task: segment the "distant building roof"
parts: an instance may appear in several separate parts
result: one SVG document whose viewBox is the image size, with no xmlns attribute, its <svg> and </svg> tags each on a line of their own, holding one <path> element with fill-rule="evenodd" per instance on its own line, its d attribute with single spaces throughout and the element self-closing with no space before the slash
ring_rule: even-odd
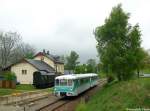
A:
<svg viewBox="0 0 150 111">
<path fill-rule="evenodd" d="M 64 64 L 64 63 L 60 58 L 60 56 L 54 55 L 48 53 L 42 52 L 40 52 L 36 54 L 35 57 L 39 55 L 42 55 L 47 57 L 52 60 L 56 63 Z"/>
<path fill-rule="evenodd" d="M 41 71 L 54 72 L 55 72 L 55 69 L 50 66 L 44 62 L 42 61 L 29 59 L 25 59 L 25 60 L 36 68 Z"/>
</svg>

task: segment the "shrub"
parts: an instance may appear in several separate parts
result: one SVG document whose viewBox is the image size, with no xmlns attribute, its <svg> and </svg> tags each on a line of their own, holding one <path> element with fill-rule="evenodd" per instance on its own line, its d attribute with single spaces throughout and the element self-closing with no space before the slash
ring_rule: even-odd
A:
<svg viewBox="0 0 150 111">
<path fill-rule="evenodd" d="M 5 80 L 14 81 L 16 80 L 16 76 L 15 73 L 8 71 L 6 72 L 4 72 L 4 76 Z"/>
<path fill-rule="evenodd" d="M 109 83 L 115 80 L 114 76 L 112 75 L 107 75 L 107 82 Z"/>
</svg>

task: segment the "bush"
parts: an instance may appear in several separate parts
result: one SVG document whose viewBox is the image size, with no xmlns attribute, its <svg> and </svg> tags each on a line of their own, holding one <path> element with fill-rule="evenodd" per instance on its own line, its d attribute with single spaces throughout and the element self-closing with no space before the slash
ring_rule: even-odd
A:
<svg viewBox="0 0 150 111">
<path fill-rule="evenodd" d="M 109 83 L 115 80 L 114 76 L 110 75 L 108 75 L 107 78 L 107 82 Z"/>
<path fill-rule="evenodd" d="M 4 72 L 4 76 L 5 80 L 14 81 L 16 81 L 16 77 L 15 73 L 8 71 L 6 72 Z"/>
</svg>

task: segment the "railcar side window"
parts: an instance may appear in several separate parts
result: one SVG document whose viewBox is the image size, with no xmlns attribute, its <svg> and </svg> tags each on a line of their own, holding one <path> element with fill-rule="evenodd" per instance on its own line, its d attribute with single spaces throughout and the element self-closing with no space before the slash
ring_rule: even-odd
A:
<svg viewBox="0 0 150 111">
<path fill-rule="evenodd" d="M 72 86 L 72 80 L 68 80 L 68 86 Z"/>
</svg>

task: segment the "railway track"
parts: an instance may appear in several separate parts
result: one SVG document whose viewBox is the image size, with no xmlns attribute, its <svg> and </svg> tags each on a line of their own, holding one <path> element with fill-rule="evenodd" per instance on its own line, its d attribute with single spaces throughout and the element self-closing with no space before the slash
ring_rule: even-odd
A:
<svg viewBox="0 0 150 111">
<path fill-rule="evenodd" d="M 38 111 L 55 111 L 60 108 L 67 104 L 68 104 L 72 101 L 74 101 L 80 98 L 82 98 L 87 99 L 83 97 L 85 96 L 82 95 L 86 95 L 86 92 L 87 94 L 90 90 L 89 88 L 89 90 L 81 94 L 77 97 L 73 97 L 73 99 L 68 98 L 70 99 L 66 98 L 62 98 L 53 102 L 53 103 L 47 105 L 37 110 Z M 97 86 L 97 87 L 101 87 L 102 86 L 106 83 L 106 79 L 102 79 L 104 80 L 100 80 L 98 85 Z"/>
<path fill-rule="evenodd" d="M 57 101 L 56 101 L 53 103 L 43 107 L 44 108 L 40 108 L 39 110 L 36 111 L 54 111 L 59 108 L 68 103 L 69 103 L 69 100 L 59 100 Z"/>
</svg>

